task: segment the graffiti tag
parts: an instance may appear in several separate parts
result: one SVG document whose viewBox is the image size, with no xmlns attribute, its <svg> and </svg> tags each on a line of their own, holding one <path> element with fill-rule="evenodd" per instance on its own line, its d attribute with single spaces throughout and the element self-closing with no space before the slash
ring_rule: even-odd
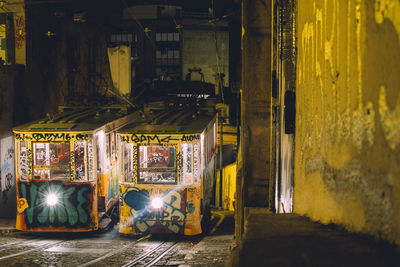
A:
<svg viewBox="0 0 400 267">
<path fill-rule="evenodd" d="M 200 140 L 200 135 L 198 134 L 196 135 L 183 135 L 181 139 L 181 141 L 188 142 L 194 141 L 196 140 Z"/>
<path fill-rule="evenodd" d="M 93 199 L 93 189 L 91 185 L 87 183 L 71 184 L 64 184 L 59 181 L 37 181 L 29 183 L 19 183 L 20 192 L 17 205 L 20 213 L 23 213 L 25 222 L 27 228 L 46 227 L 85 227 L 90 226 L 91 199 Z M 50 192 L 58 196 L 58 203 L 53 206 L 46 205 L 46 198 Z"/>
<path fill-rule="evenodd" d="M 160 136 L 156 134 L 154 135 L 146 135 L 142 134 L 136 135 L 138 134 L 133 134 L 130 136 L 121 136 L 122 141 L 125 142 L 132 142 L 146 144 L 155 143 L 159 143 L 159 144 L 163 143 L 167 143 L 175 141 L 190 142 L 198 140 L 200 140 L 200 136 L 199 134 L 193 135 L 184 135 L 180 138 L 171 136 Z"/>
<path fill-rule="evenodd" d="M 179 139 L 178 138 L 174 138 L 171 136 L 165 136 L 161 137 L 157 135 L 139 135 L 133 134 L 129 137 L 130 136 L 122 136 L 122 141 L 127 142 L 131 141 L 132 142 L 147 144 L 154 143 L 168 143 L 172 141 L 179 141 Z"/>
<path fill-rule="evenodd" d="M 32 133 L 31 135 L 21 134 L 17 133 L 19 134 L 15 134 L 15 139 L 18 140 L 23 141 L 27 140 L 42 141 L 49 141 L 47 142 L 56 141 L 69 141 L 74 138 L 79 141 L 88 140 L 90 135 L 86 134 L 75 134 L 77 135 L 66 133 Z"/>
<path fill-rule="evenodd" d="M 130 187 L 125 192 L 122 197 L 125 203 L 131 208 L 130 213 L 131 213 L 133 226 L 137 232 L 144 233 L 150 232 L 153 227 L 161 227 L 165 232 L 176 233 L 183 233 L 186 219 L 186 189 L 181 192 L 175 190 L 171 190 L 165 193 L 161 198 L 163 201 L 162 209 L 152 209 L 149 204 L 149 192 L 146 190 L 140 190 L 135 187 Z M 191 206 L 191 210 L 193 213 L 193 206 Z M 137 205 L 137 203 L 141 203 L 141 205 Z"/>
<path fill-rule="evenodd" d="M 14 151 L 13 140 L 12 135 L 8 137 L 1 140 L 1 148 L 0 161 L 1 165 L 0 172 L 0 177 L 1 181 L 0 186 L 1 191 L 9 191 L 14 184 L 15 171 L 14 166 Z"/>
</svg>

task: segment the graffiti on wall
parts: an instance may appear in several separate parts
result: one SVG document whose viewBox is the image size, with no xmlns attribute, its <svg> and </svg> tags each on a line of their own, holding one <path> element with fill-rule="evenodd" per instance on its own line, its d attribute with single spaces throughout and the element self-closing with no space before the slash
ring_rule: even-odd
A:
<svg viewBox="0 0 400 267">
<path fill-rule="evenodd" d="M 121 228 L 132 228 L 132 232 L 147 233 L 153 231 L 165 233 L 178 233 L 183 234 L 185 226 L 187 205 L 189 206 L 189 210 L 193 213 L 195 208 L 193 204 L 187 204 L 187 189 L 181 190 L 183 191 L 171 190 L 167 191 L 160 194 L 163 202 L 163 208 L 159 209 L 151 209 L 150 202 L 151 197 L 160 193 L 154 190 L 140 189 L 136 187 L 128 187 L 123 194 L 122 197 L 123 202 L 129 210 L 128 214 L 124 214 L 125 207 L 121 209 L 121 223 L 127 220 L 128 224 L 123 224 Z"/>
<path fill-rule="evenodd" d="M 66 184 L 59 181 L 33 181 L 29 183 L 19 182 L 19 195 L 17 198 L 17 210 L 19 214 L 18 219 L 22 220 L 19 225 L 26 225 L 26 229 L 42 227 L 65 227 L 70 228 L 89 227 L 93 224 L 91 218 L 93 194 L 93 188 L 90 183 Z M 54 194 L 57 199 L 57 204 L 50 206 L 46 203 L 47 198 L 50 194 Z"/>
<path fill-rule="evenodd" d="M 1 139 L 1 143 L 0 145 L 1 149 L 0 160 L 1 167 L 0 172 L 0 177 L 1 181 L 0 186 L 1 191 L 6 191 L 10 190 L 13 185 L 14 187 L 15 181 L 14 154 L 14 145 L 13 138 L 14 137 L 11 136 Z"/>
</svg>

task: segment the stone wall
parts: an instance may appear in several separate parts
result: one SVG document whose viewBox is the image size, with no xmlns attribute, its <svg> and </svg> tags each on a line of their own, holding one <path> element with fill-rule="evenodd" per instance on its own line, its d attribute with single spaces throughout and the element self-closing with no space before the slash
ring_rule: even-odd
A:
<svg viewBox="0 0 400 267">
<path fill-rule="evenodd" d="M 298 17 L 297 34 L 298 40 L 297 77 L 295 158 L 294 211 L 325 223 L 338 223 L 353 231 L 366 233 L 392 241 L 400 245 L 400 71 L 400 0 L 359 0 L 353 1 L 339 0 L 330 1 L 310 0 L 298 2 Z"/>
</svg>

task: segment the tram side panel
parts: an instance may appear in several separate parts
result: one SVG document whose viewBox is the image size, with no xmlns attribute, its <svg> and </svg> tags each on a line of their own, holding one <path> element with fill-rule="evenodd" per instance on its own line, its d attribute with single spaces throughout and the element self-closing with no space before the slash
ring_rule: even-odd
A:
<svg viewBox="0 0 400 267">
<path fill-rule="evenodd" d="M 27 132 L 25 133 L 15 133 L 16 160 L 17 210 L 16 229 L 26 231 L 40 231 L 48 232 L 55 231 L 74 232 L 95 230 L 98 228 L 96 180 L 95 165 L 93 149 L 94 143 L 91 135 L 78 133 L 39 133 Z"/>
</svg>

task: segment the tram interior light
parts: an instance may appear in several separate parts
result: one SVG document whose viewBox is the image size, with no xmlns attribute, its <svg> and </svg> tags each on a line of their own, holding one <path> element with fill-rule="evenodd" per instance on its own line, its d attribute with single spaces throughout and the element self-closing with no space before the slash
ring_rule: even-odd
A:
<svg viewBox="0 0 400 267">
<path fill-rule="evenodd" d="M 153 199 L 152 198 L 151 204 L 153 208 L 158 209 L 162 207 L 163 203 L 162 199 L 158 197 L 157 197 Z"/>
<path fill-rule="evenodd" d="M 58 199 L 59 199 L 58 195 L 54 193 L 50 193 L 46 196 L 45 200 L 47 205 L 50 206 L 54 206 L 58 203 Z"/>
</svg>

